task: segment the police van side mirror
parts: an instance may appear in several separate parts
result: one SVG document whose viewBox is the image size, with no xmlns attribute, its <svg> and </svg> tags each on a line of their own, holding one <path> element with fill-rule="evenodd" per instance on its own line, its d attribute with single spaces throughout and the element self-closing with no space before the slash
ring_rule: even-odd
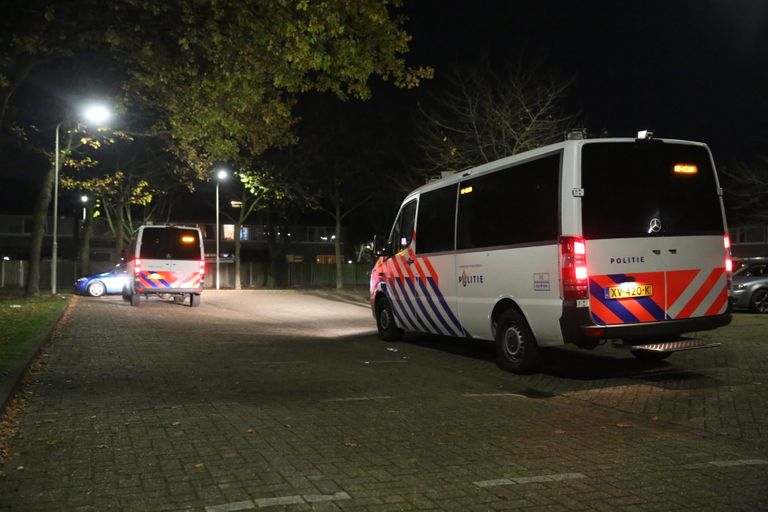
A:
<svg viewBox="0 0 768 512">
<path fill-rule="evenodd" d="M 385 256 L 388 252 L 388 246 L 386 237 L 379 235 L 375 235 L 373 241 L 373 248 L 372 253 L 377 257 Z"/>
</svg>

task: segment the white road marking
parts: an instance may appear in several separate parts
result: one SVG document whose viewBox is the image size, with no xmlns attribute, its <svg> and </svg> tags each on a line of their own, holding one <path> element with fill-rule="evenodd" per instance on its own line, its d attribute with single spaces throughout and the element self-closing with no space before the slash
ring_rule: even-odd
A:
<svg viewBox="0 0 768 512">
<path fill-rule="evenodd" d="M 768 460 L 760 459 L 746 459 L 744 460 L 726 460 L 712 461 L 704 463 L 696 463 L 683 466 L 686 469 L 720 468 L 744 466 L 757 465 L 768 465 Z"/>
<path fill-rule="evenodd" d="M 217 505 L 205 506 L 206 512 L 235 512 L 243 510 L 252 510 L 256 508 L 265 508 L 275 506 L 281 506 L 299 504 L 309 504 L 332 501 L 353 499 L 348 493 L 342 491 L 326 495 L 320 494 L 316 494 L 285 496 L 265 498 L 260 498 L 252 500 Z"/>
<path fill-rule="evenodd" d="M 359 401 L 382 400 L 388 400 L 394 398 L 390 396 L 365 396 L 363 397 L 351 397 L 339 398 L 325 399 L 320 401 L 321 403 L 328 402 L 342 402 Z"/>
<path fill-rule="evenodd" d="M 255 365 L 289 365 L 298 364 L 296 365 L 304 364 L 308 364 L 308 361 L 255 361 L 250 364 Z"/>
<path fill-rule="evenodd" d="M 251 510 L 255 508 L 254 502 L 250 501 L 244 501 L 225 504 L 222 505 L 206 506 L 206 512 L 234 512 L 244 510 Z"/>
<path fill-rule="evenodd" d="M 465 393 L 461 396 L 468 397 L 506 397 L 525 398 L 529 398 L 523 395 L 512 393 Z"/>
<path fill-rule="evenodd" d="M 474 485 L 483 488 L 507 485 L 520 485 L 532 483 L 556 482 L 568 480 L 588 478 L 583 473 L 562 473 L 560 474 L 555 474 L 543 475 L 524 477 L 506 478 L 492 480 L 478 481 L 473 482 Z"/>
</svg>

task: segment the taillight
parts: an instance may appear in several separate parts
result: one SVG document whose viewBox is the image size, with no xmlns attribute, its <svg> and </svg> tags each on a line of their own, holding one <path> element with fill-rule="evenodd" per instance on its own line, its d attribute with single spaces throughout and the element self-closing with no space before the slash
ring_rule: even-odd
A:
<svg viewBox="0 0 768 512">
<path fill-rule="evenodd" d="M 725 255 L 725 267 L 727 278 L 727 285 L 730 289 L 731 281 L 731 274 L 733 270 L 733 264 L 731 254 L 731 245 L 729 235 L 726 233 L 723 238 L 724 247 Z"/>
<path fill-rule="evenodd" d="M 206 274 L 205 273 L 205 260 L 200 260 L 199 263 L 199 273 L 202 275 Z"/>
<path fill-rule="evenodd" d="M 140 258 L 136 258 L 134 261 L 134 273 L 135 275 L 139 275 L 141 271 L 141 260 Z"/>
<path fill-rule="evenodd" d="M 562 298 L 565 300 L 574 300 L 587 299 L 588 295 L 588 274 L 586 260 L 586 244 L 584 239 L 580 237 L 564 236 L 560 238 L 561 266 L 561 282 Z"/>
</svg>

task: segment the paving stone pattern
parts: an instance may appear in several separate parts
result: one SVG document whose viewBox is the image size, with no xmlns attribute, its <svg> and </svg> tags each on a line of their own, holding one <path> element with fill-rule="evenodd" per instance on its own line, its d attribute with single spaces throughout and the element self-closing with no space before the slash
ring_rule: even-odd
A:
<svg viewBox="0 0 768 512">
<path fill-rule="evenodd" d="M 199 510 L 213 512 L 259 509 L 369 511 L 410 510 L 637 511 L 768 510 L 768 458 L 764 389 L 766 347 L 750 346 L 751 355 L 728 350 L 693 353 L 654 367 L 607 355 L 551 354 L 543 374 L 514 376 L 494 367 L 492 348 L 421 335 L 390 345 L 375 338 L 371 313 L 360 305 L 292 292 L 221 292 L 205 292 L 200 309 L 154 300 L 133 309 L 119 298 L 78 299 L 49 347 L 45 365 L 32 388 L 0 487 L 0 511 Z"/>
</svg>

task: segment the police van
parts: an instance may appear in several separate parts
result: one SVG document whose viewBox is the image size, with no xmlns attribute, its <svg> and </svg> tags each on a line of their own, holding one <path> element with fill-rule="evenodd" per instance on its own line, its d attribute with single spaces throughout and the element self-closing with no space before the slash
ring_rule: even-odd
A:
<svg viewBox="0 0 768 512">
<path fill-rule="evenodd" d="M 123 291 L 123 298 L 130 302 L 132 306 L 139 306 L 142 294 L 146 299 L 151 295 L 173 296 L 174 301 L 180 303 L 188 298 L 190 307 L 199 307 L 204 283 L 205 265 L 203 238 L 199 227 L 168 225 L 144 225 L 139 227 L 131 246 L 130 258 L 127 264 L 128 271 L 132 278 Z"/>
<path fill-rule="evenodd" d="M 371 274 L 371 305 L 381 339 L 393 341 L 409 331 L 495 341 L 499 366 L 517 373 L 534 371 L 540 362 L 540 347 L 571 345 L 589 350 L 610 340 L 614 346 L 631 350 L 638 358 L 662 359 L 679 350 L 718 346 L 714 343 L 682 335 L 727 325 L 731 319 L 728 291 L 732 265 L 720 185 L 709 148 L 703 143 L 662 139 L 642 132 L 636 137 L 568 140 L 461 171 L 412 191 L 403 201 L 386 244 L 375 242 L 378 258 Z"/>
</svg>

